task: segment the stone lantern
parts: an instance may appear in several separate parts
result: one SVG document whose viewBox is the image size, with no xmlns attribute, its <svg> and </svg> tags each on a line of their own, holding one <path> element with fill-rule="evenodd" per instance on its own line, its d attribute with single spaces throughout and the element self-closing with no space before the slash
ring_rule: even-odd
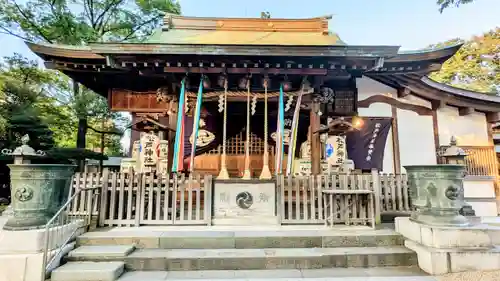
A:
<svg viewBox="0 0 500 281">
<path fill-rule="evenodd" d="M 461 148 L 457 146 L 456 138 L 452 135 L 450 142 L 450 147 L 446 149 L 446 151 L 441 156 L 445 158 L 446 164 L 452 164 L 465 165 L 465 159 L 467 156 L 466 152 Z M 462 207 L 459 212 L 462 216 L 475 216 L 475 212 L 472 207 L 472 206 L 464 202 Z"/>
<path fill-rule="evenodd" d="M 466 165 L 465 164 L 465 158 L 467 155 L 465 151 L 461 148 L 457 146 L 457 142 L 455 137 L 453 136 L 452 135 L 450 142 L 450 147 L 446 149 L 446 151 L 441 156 L 445 158 L 446 164 Z"/>
</svg>

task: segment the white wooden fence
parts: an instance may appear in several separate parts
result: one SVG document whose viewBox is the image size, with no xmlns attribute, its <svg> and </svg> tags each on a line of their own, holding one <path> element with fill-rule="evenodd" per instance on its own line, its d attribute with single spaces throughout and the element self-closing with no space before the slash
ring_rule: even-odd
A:
<svg viewBox="0 0 500 281">
<path fill-rule="evenodd" d="M 206 175 L 202 179 L 201 175 L 185 177 L 185 175 L 174 176 L 157 174 L 93 173 L 75 173 L 72 190 L 93 186 L 99 186 L 98 200 L 91 200 L 96 191 L 82 191 L 71 207 L 71 214 L 83 214 L 91 210 L 94 217 L 98 219 L 99 226 L 177 225 L 181 224 L 198 225 L 207 225 L 211 224 L 212 208 L 212 176 Z M 297 177 L 278 177 L 276 181 L 279 192 L 278 197 L 278 214 L 283 224 L 339 224 L 371 225 L 385 213 L 408 213 L 411 209 L 406 175 L 380 174 L 375 171 L 371 173 L 359 174 L 355 173 Z"/>
<path fill-rule="evenodd" d="M 375 222 L 375 201 L 373 182 L 371 174 L 354 174 L 338 173 L 340 174 L 322 175 L 314 177 L 290 177 L 278 179 L 279 189 L 281 192 L 282 202 L 280 206 L 282 224 L 308 224 L 327 223 L 332 225 L 340 223 L 344 224 L 365 225 L 369 224 L 374 226 Z"/>
<path fill-rule="evenodd" d="M 201 224 L 210 224 L 211 220 L 211 176 L 202 177 L 198 176 L 185 178 L 184 174 L 173 178 L 168 175 L 150 174 L 105 173 L 101 176 L 94 173 L 76 173 L 74 177 L 74 188 L 79 188 L 83 184 L 100 186 L 98 211 L 93 212 L 99 218 L 99 226 L 161 225 L 186 224 L 194 225 Z M 72 210 L 76 212 L 90 208 L 80 199 L 72 205 Z"/>
</svg>

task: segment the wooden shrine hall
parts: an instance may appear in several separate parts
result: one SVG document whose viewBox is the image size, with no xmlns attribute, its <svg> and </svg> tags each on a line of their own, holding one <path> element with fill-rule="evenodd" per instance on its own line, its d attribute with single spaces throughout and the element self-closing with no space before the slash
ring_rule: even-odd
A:
<svg viewBox="0 0 500 281">
<path fill-rule="evenodd" d="M 134 126 L 139 128 L 132 131 L 131 154 L 141 138 L 141 131 L 150 131 L 168 142 L 168 171 L 177 170 L 172 166 L 182 163 L 183 169 L 221 177 L 270 178 L 272 174 L 295 173 L 296 166 L 309 165 L 311 174 L 318 174 L 325 170 L 322 165 L 329 158 L 335 158 L 333 166 L 349 163 L 349 151 L 344 150 L 350 133 L 359 123 L 358 82 L 360 78 L 367 77 L 390 87 L 397 87 L 400 96 L 415 92 L 426 85 L 421 78 L 436 70 L 459 49 L 460 45 L 433 50 L 413 52 L 399 52 L 399 46 L 361 46 L 347 45 L 334 33 L 329 30 L 328 21 L 331 17 L 321 17 L 305 19 L 221 18 L 202 18 L 167 15 L 162 26 L 144 43 L 95 43 L 80 47 L 28 43 L 30 49 L 43 59 L 48 68 L 60 70 L 78 82 L 107 98 L 111 110 L 131 112 Z M 298 163 L 287 169 L 289 161 Z M 376 133 L 383 124 L 377 122 Z M 328 129 L 341 123 L 341 127 Z M 366 159 L 373 157 L 370 152 Z"/>
</svg>

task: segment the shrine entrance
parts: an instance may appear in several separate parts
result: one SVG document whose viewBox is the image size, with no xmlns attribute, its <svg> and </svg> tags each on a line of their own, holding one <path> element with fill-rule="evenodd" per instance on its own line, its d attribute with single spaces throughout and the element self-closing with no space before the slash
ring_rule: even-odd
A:
<svg viewBox="0 0 500 281">
<path fill-rule="evenodd" d="M 245 168 L 245 129 L 243 128 L 239 133 L 227 140 L 226 145 L 226 160 L 228 172 L 231 178 L 239 178 L 243 175 Z M 195 156 L 195 171 L 206 174 L 210 174 L 216 177 L 219 173 L 221 168 L 221 163 L 222 145 L 219 146 L 201 155 Z M 258 178 L 262 170 L 263 164 L 264 142 L 260 137 L 253 133 L 250 133 L 250 171 L 253 178 Z M 274 171 L 275 163 L 274 152 L 275 154 L 274 146 L 270 144 L 268 146 L 270 156 L 269 159 L 269 163 L 271 171 Z M 286 169 L 286 158 L 284 166 Z"/>
</svg>

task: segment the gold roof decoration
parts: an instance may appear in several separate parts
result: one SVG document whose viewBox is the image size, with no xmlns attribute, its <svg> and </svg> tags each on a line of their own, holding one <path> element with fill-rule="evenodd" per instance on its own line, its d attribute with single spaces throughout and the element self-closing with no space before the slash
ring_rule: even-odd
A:
<svg viewBox="0 0 500 281">
<path fill-rule="evenodd" d="M 164 25 L 162 29 L 154 34 L 148 41 L 148 43 L 181 44 L 218 45 L 279 45 L 302 46 L 320 46 L 343 45 L 337 35 L 328 31 L 328 21 L 332 16 L 301 19 L 247 18 L 223 18 L 189 17 L 167 14 L 164 19 Z"/>
</svg>

